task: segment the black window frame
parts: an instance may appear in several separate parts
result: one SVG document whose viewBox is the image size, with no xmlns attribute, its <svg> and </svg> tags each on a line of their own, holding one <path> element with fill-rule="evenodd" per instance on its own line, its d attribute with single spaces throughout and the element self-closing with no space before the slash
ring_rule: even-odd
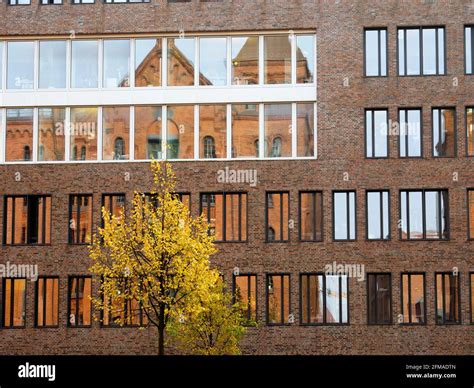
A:
<svg viewBox="0 0 474 388">
<path fill-rule="evenodd" d="M 368 272 L 367 275 L 367 281 L 366 279 L 367 287 L 366 291 L 367 295 L 367 325 L 372 326 L 382 326 L 393 325 L 393 297 L 392 274 L 389 272 Z M 389 310 L 390 314 L 390 318 L 388 322 L 371 322 L 370 315 L 371 310 L 370 309 L 370 286 L 369 277 L 375 276 L 374 284 L 377 285 L 377 276 L 389 276 L 389 290 L 390 306 Z M 377 321 L 377 307 L 374 313 L 375 317 Z"/>
<path fill-rule="evenodd" d="M 457 158 L 458 154 L 458 138 L 457 112 L 456 107 L 452 106 L 433 106 L 431 109 L 431 121 L 432 125 L 431 136 L 432 140 L 431 151 L 431 156 L 434 158 Z M 434 154 L 434 150 L 435 146 L 434 141 L 435 141 L 434 132 L 434 114 L 435 110 L 438 110 L 438 137 L 441 138 L 441 110 L 449 110 L 453 111 L 454 138 L 454 148 L 453 155 L 451 156 L 440 155 L 440 156 Z"/>
<path fill-rule="evenodd" d="M 204 196 L 213 196 L 222 195 L 222 204 L 223 208 L 222 215 L 222 230 L 223 240 L 215 240 L 216 243 L 244 243 L 248 242 L 248 192 L 244 191 L 228 192 L 224 192 L 201 192 L 199 204 L 200 208 L 199 214 L 204 214 L 205 216 L 208 223 L 210 223 L 211 207 L 211 201 L 207 201 L 206 212 L 204 213 L 203 202 Z M 238 195 L 238 207 L 239 219 L 238 221 L 239 227 L 237 240 L 231 240 L 227 239 L 227 216 L 227 202 L 226 198 L 233 195 Z M 242 205 L 244 195 L 245 197 L 245 206 Z M 245 228 L 245 239 L 242 238 L 243 232 Z M 242 217 L 245 213 L 245 223 L 243 222 Z M 216 227 L 217 225 L 217 217 L 216 219 Z"/>
<path fill-rule="evenodd" d="M 464 26 L 464 32 L 463 36 L 464 42 L 464 71 L 465 75 L 474 75 L 474 25 L 468 24 Z M 466 38 L 467 31 L 468 27 L 470 29 L 471 37 L 471 47 L 469 48 L 471 51 L 471 72 L 468 72 L 467 69 L 468 64 L 467 57 L 467 50 L 468 50 Z"/>
<path fill-rule="evenodd" d="M 365 159 L 387 159 L 390 157 L 389 126 L 389 109 L 384 107 L 380 108 L 364 108 L 364 141 Z M 368 133 L 367 128 L 367 114 L 370 113 L 371 115 L 371 127 L 370 132 L 372 147 L 372 155 L 375 155 L 375 148 L 376 150 L 375 141 L 375 112 L 379 112 L 378 111 L 386 113 L 386 148 L 387 156 L 369 156 L 367 146 L 367 137 Z"/>
<path fill-rule="evenodd" d="M 389 40 L 387 27 L 366 27 L 363 31 L 363 68 L 363 75 L 368 78 L 389 77 L 389 59 L 388 40 Z M 378 33 L 378 75 L 367 75 L 367 53 L 366 46 L 367 32 L 370 31 L 377 31 Z M 381 37 L 381 32 L 385 30 L 385 73 L 383 76 L 382 61 L 382 48 L 383 43 Z"/>
<path fill-rule="evenodd" d="M 389 241 L 392 239 L 391 228 L 391 194 L 389 189 L 385 189 L 377 190 L 371 189 L 366 191 L 366 204 L 365 208 L 366 212 L 366 227 L 365 225 L 366 233 L 366 241 Z M 382 235 L 380 238 L 369 238 L 369 211 L 368 198 L 370 193 L 380 193 L 380 228 Z M 388 216 L 388 237 L 384 239 L 384 215 Z M 387 193 L 387 199 L 388 201 L 387 206 L 388 206 L 386 214 L 384 214 L 383 193 Z"/>
<path fill-rule="evenodd" d="M 291 273 L 267 273 L 266 276 L 265 286 L 266 292 L 266 316 L 265 318 L 266 326 L 290 326 L 291 324 L 290 322 L 286 322 L 292 313 L 291 296 Z M 271 323 L 269 319 L 269 293 L 268 291 L 270 282 L 270 278 L 276 276 L 280 277 L 282 286 L 281 289 L 281 305 L 280 307 L 281 321 L 276 323 Z M 284 316 L 284 307 L 285 298 L 284 278 L 286 277 L 288 277 L 288 290 L 287 292 L 289 312 L 288 313 L 289 315 L 286 319 Z"/>
<path fill-rule="evenodd" d="M 4 246 L 50 246 L 51 244 L 53 231 L 52 226 L 52 195 L 48 194 L 28 194 L 24 195 L 4 195 L 3 224 L 3 237 L 2 242 Z M 43 202 L 42 206 L 43 210 L 43 218 L 41 227 L 43 242 L 28 242 L 29 236 L 28 230 L 32 227 L 29 220 L 31 211 L 30 208 L 30 199 L 33 198 L 38 199 L 42 198 Z M 15 200 L 18 198 L 22 198 L 26 201 L 27 211 L 26 226 L 27 224 L 26 243 L 14 243 L 15 237 Z M 7 226 L 8 214 L 8 199 L 13 198 L 13 204 L 11 222 L 12 220 L 11 231 L 11 242 L 7 243 L 7 232 L 8 224 Z M 46 214 L 46 198 L 50 198 L 49 225 L 49 242 L 45 242 L 46 232 L 46 223 L 47 219 Z M 39 218 L 36 223 L 39 227 L 40 222 Z M 35 215 L 39 216 L 39 213 Z"/>
<path fill-rule="evenodd" d="M 19 4 L 18 5 L 17 0 L 8 0 L 8 6 L 28 6 L 32 5 L 32 1 L 30 0 L 28 4 Z M 12 2 L 15 1 L 15 3 Z"/>
<path fill-rule="evenodd" d="M 400 217 L 399 236 L 399 240 L 404 241 L 450 241 L 450 231 L 451 225 L 450 220 L 449 189 L 428 189 L 401 189 L 399 192 L 399 213 Z M 440 238 L 426 238 L 426 192 L 438 192 L 439 196 L 438 197 L 440 202 L 442 195 L 445 191 L 447 200 L 446 206 L 446 216 L 445 220 L 446 224 L 446 238 L 442 238 L 443 234 L 442 229 L 440 229 L 439 234 Z M 410 238 L 410 216 L 409 193 L 413 192 L 422 192 L 422 226 L 423 224 L 422 238 Z M 407 212 L 406 216 L 407 232 L 407 238 L 402 238 L 403 229 L 402 224 L 403 217 L 402 210 L 402 193 L 407 193 L 406 204 L 406 208 Z M 441 206 L 438 206 L 440 213 L 437 215 L 442 219 Z M 440 205 L 439 201 L 438 205 Z"/>
<path fill-rule="evenodd" d="M 298 193 L 299 196 L 298 201 L 298 237 L 300 242 L 320 242 L 324 241 L 324 204 L 323 202 L 324 198 L 322 190 L 303 190 Z M 306 194 L 312 194 L 313 208 L 314 210 L 312 215 L 313 219 L 313 239 L 302 239 L 302 196 Z M 317 238 L 317 219 L 320 218 L 321 231 L 320 232 L 320 238 Z M 320 207 L 321 208 L 317 209 L 317 198 L 318 194 L 320 197 Z"/>
<path fill-rule="evenodd" d="M 290 209 L 291 201 L 290 192 L 285 190 L 281 191 L 266 191 L 265 194 L 265 243 L 286 243 L 290 242 L 291 238 L 291 230 L 289 226 L 290 218 Z M 270 229 L 269 221 L 269 217 L 270 201 L 269 199 L 271 195 L 279 195 L 280 199 L 280 229 L 279 236 L 281 236 L 281 239 L 269 239 L 269 227 Z M 288 200 L 287 212 L 287 216 L 288 222 L 286 226 L 284 224 L 284 195 L 287 194 Z M 288 239 L 283 239 L 285 228 L 286 227 L 288 231 L 287 233 Z"/>
<path fill-rule="evenodd" d="M 334 242 L 352 242 L 357 241 L 357 190 L 334 190 L 332 193 L 332 238 Z M 336 225 L 335 220 L 335 193 L 346 193 L 346 204 L 347 212 L 346 216 L 347 228 L 347 237 L 349 238 L 343 239 L 336 239 L 335 234 L 336 229 L 335 226 Z M 354 237 L 352 240 L 350 237 L 350 226 L 351 222 L 350 213 L 350 195 L 352 192 L 354 195 Z"/>
<path fill-rule="evenodd" d="M 398 157 L 402 159 L 423 159 L 424 150 L 423 139 L 423 107 L 404 107 L 398 109 L 398 121 L 399 125 L 398 146 Z M 401 119 L 401 112 L 404 111 L 405 113 L 405 123 L 407 123 L 408 117 L 408 111 L 419 111 L 420 115 L 420 156 L 409 156 L 409 148 L 408 146 L 409 142 L 409 136 L 408 131 L 405 135 L 405 148 L 407 152 L 407 156 L 402 156 L 401 151 L 401 146 L 402 137 L 401 128 L 402 124 Z"/>
<path fill-rule="evenodd" d="M 461 314 L 462 312 L 461 275 L 459 272 L 455 274 L 452 272 L 447 272 L 439 271 L 435 272 L 434 283 L 435 307 L 434 305 L 435 319 L 435 325 L 439 326 L 448 325 L 446 326 L 457 325 L 462 325 L 462 318 Z M 446 311 L 445 278 L 447 276 L 457 276 L 457 282 L 458 304 L 457 309 L 458 321 L 452 322 L 446 321 Z M 443 308 L 442 323 L 438 319 L 438 275 L 442 275 L 442 286 Z"/>
<path fill-rule="evenodd" d="M 59 328 L 59 323 L 60 289 L 60 280 L 59 276 L 42 275 L 38 277 L 35 287 L 35 300 L 34 315 L 35 313 L 34 322 L 35 328 Z M 56 318 L 57 324 L 55 325 L 45 325 L 46 307 L 46 291 L 47 287 L 45 282 L 48 280 L 57 280 L 58 292 L 58 298 L 57 302 L 58 304 L 58 314 Z M 39 310 L 38 312 L 39 306 L 39 279 L 43 280 L 43 323 L 41 326 L 39 323 L 38 317 Z"/>
<path fill-rule="evenodd" d="M 68 245 L 88 245 L 92 244 L 93 240 L 93 236 L 94 210 L 94 205 L 93 201 L 94 197 L 93 194 L 69 194 L 68 225 Z M 76 214 L 80 215 L 81 203 L 83 198 L 88 198 L 90 202 L 91 222 L 90 228 L 91 240 L 90 242 L 73 242 L 73 229 L 72 231 L 71 226 L 73 207 L 73 198 L 76 198 L 77 203 L 76 206 Z M 80 241 L 80 232 L 81 234 L 80 222 L 76 226 L 76 241 Z M 79 215 L 78 220 L 80 221 L 80 217 Z"/>
<path fill-rule="evenodd" d="M 113 205 L 112 207 L 113 202 L 113 198 L 123 197 L 123 208 L 124 214 L 125 216 L 126 206 L 126 193 L 121 192 L 123 193 L 103 193 L 101 199 L 101 224 L 103 228 L 104 226 L 104 222 L 102 214 L 102 210 L 105 206 L 106 199 L 108 198 L 109 200 L 110 205 L 108 209 L 106 209 L 112 216 L 113 214 Z"/>
<path fill-rule="evenodd" d="M 245 318 L 244 326 L 250 326 L 249 323 L 258 323 L 258 309 L 259 305 L 258 294 L 258 275 L 255 273 L 239 273 L 238 275 L 234 274 L 233 277 L 232 291 L 233 297 L 233 301 L 234 305 L 237 301 L 236 296 L 237 285 L 236 278 L 239 277 L 247 277 L 248 296 L 249 295 L 247 306 L 247 315 Z M 250 304 L 251 296 L 252 292 L 251 283 L 251 279 L 253 276 L 255 279 L 255 317 L 252 317 L 252 310 Z"/>
<path fill-rule="evenodd" d="M 26 328 L 27 314 L 28 289 L 27 285 L 28 281 L 25 277 L 5 277 L 1 279 L 2 281 L 2 297 L 1 320 L 1 329 L 22 329 Z M 23 325 L 15 326 L 13 323 L 14 319 L 14 307 L 13 309 L 15 299 L 14 284 L 18 280 L 25 280 L 24 304 L 24 308 L 23 313 L 24 314 Z M 10 325 L 7 326 L 5 323 L 6 307 L 6 284 L 7 280 L 12 281 L 10 288 Z"/>
<path fill-rule="evenodd" d="M 55 3 L 56 0 L 39 0 L 39 4 L 42 5 L 63 5 L 64 3 L 64 1 L 62 0 L 58 0 L 61 2 L 59 3 Z"/>
<path fill-rule="evenodd" d="M 74 299 L 76 300 L 76 320 L 75 325 L 71 324 L 70 318 L 71 314 L 72 295 L 71 295 L 73 279 L 77 281 L 80 279 L 90 279 L 91 283 L 91 297 L 93 294 L 93 280 L 92 276 L 88 275 L 68 275 L 68 283 L 67 306 L 67 328 L 91 328 L 92 326 L 93 317 L 92 313 L 93 309 L 92 302 L 90 304 L 90 324 L 86 325 L 79 325 L 77 322 L 78 313 L 79 309 L 78 304 L 79 296 L 78 298 L 79 291 L 79 287 L 76 287 L 76 295 Z M 83 299 L 85 298 L 84 294 L 82 298 Z"/>
<path fill-rule="evenodd" d="M 424 26 L 403 26 L 397 27 L 397 75 L 401 77 L 419 77 L 442 76 L 447 75 L 447 60 L 446 55 L 447 51 L 446 44 L 446 26 L 442 25 Z M 436 74 L 423 74 L 423 29 L 437 29 L 435 34 L 436 38 L 435 48 L 436 58 Z M 407 74 L 407 30 L 419 30 L 419 44 L 420 72 L 417 74 Z M 404 30 L 404 62 L 403 66 L 405 75 L 400 73 L 400 51 L 399 32 Z M 443 29 L 443 61 L 444 73 L 439 72 L 440 65 L 439 50 L 439 42 L 438 29 Z"/>
<path fill-rule="evenodd" d="M 427 297 L 426 286 L 426 272 L 408 272 L 404 271 L 406 272 L 401 272 L 400 277 L 400 312 L 403 318 L 404 313 L 403 292 L 403 277 L 408 275 L 408 300 L 411 307 L 411 276 L 423 276 L 423 301 L 424 299 L 423 308 L 423 322 L 419 323 L 415 322 L 412 322 L 412 315 L 410 307 L 408 314 L 409 318 L 409 322 L 400 322 L 401 325 L 408 326 L 427 326 L 427 302 L 426 295 Z"/>
</svg>

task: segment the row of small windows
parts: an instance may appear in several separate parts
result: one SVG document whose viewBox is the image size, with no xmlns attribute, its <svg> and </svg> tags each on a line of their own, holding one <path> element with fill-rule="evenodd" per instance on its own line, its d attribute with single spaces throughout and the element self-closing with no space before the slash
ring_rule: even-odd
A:
<svg viewBox="0 0 474 388">
<path fill-rule="evenodd" d="M 447 50 L 445 44 L 446 40 L 444 27 L 441 26 L 437 27 L 416 27 L 398 28 L 397 46 L 398 54 L 398 76 L 431 75 L 443 75 L 447 73 L 446 66 L 446 54 Z M 365 54 L 364 59 L 366 76 L 387 76 L 388 72 L 387 49 L 388 45 L 387 28 L 369 28 L 364 30 L 364 38 Z M 474 28 L 471 26 L 465 26 L 464 31 L 465 53 L 465 74 L 473 74 L 474 66 Z"/>
<path fill-rule="evenodd" d="M 388 117 L 389 113 L 388 109 L 365 109 L 365 154 L 367 158 L 387 158 L 389 154 L 389 137 L 398 137 L 399 158 L 423 157 L 423 135 L 422 108 L 399 108 L 398 113 L 398 122 L 395 126 Z M 432 146 L 431 153 L 433 157 L 457 157 L 457 143 L 456 112 L 455 108 L 432 108 L 431 112 L 432 140 Z M 474 156 L 474 108 L 468 106 L 465 111 L 466 135 L 466 156 Z"/>
<path fill-rule="evenodd" d="M 141 88 L 170 86 L 224 86 L 286 84 L 313 84 L 315 67 L 315 35 L 291 35 L 245 36 L 218 36 L 121 39 L 72 40 L 10 41 L 0 43 L 0 54 L 5 49 L 6 65 L 6 81 L 4 86 L 7 90 L 108 88 Z"/>
<path fill-rule="evenodd" d="M 344 274 L 301 273 L 299 285 L 299 321 L 301 325 L 349 325 L 349 285 L 348 276 Z M 425 273 L 400 273 L 400 288 L 401 304 L 400 314 L 396 317 L 396 323 L 412 325 L 427 324 Z M 435 324 L 461 324 L 461 277 L 459 273 L 435 272 Z M 295 323 L 291 300 L 291 275 L 286 273 L 266 274 L 266 325 L 289 325 Z M 392 311 L 392 273 L 367 273 L 367 324 L 392 325 L 394 321 Z M 72 327 L 92 327 L 92 276 L 70 276 L 68 280 L 67 297 L 67 326 Z M 26 300 L 27 278 L 4 278 L 2 284 L 2 295 L 1 322 L 3 328 L 19 328 L 26 327 Z M 59 327 L 59 302 L 60 288 L 59 277 L 42 276 L 36 280 L 34 327 Z M 257 290 L 258 282 L 256 274 L 242 274 L 233 277 L 234 298 L 243 304 L 243 312 L 250 325 L 258 322 Z M 124 320 L 124 326 L 147 326 L 147 318 L 137 301 L 131 300 L 121 304 L 108 299 L 105 304 L 112 304 L 110 313 L 101 315 L 101 326 L 117 326 L 117 322 Z M 470 294 L 470 323 L 474 324 L 474 273 L 469 273 Z"/>
<path fill-rule="evenodd" d="M 232 159 L 255 158 L 314 158 L 316 154 L 315 103 L 297 103 L 177 105 L 83 107 L 11 108 L 0 110 L 5 116 L 5 162 L 87 161 L 173 159 Z"/>
<path fill-rule="evenodd" d="M 399 239 L 404 240 L 446 240 L 450 239 L 448 190 L 400 190 Z M 51 243 L 52 205 L 52 197 L 45 195 L 18 195 L 4 197 L 3 245 L 43 245 Z M 240 192 L 200 193 L 200 214 L 204 215 L 217 242 L 240 242 L 248 240 L 248 194 Z M 267 192 L 265 212 L 265 237 L 267 242 L 290 242 L 290 233 L 294 226 L 294 222 L 290 217 L 290 192 Z M 312 242 L 323 241 L 323 195 L 321 191 L 304 191 L 299 193 L 298 212 L 298 240 Z M 367 190 L 366 195 L 366 240 L 391 240 L 390 194 L 388 190 Z M 332 212 L 333 218 L 333 241 L 353 241 L 357 239 L 356 226 L 356 191 L 334 191 L 333 196 Z M 70 196 L 69 207 L 69 231 L 68 240 L 70 244 L 91 244 L 93 229 L 93 196 L 89 194 Z M 102 198 L 102 205 L 117 217 L 125 207 L 125 194 L 104 194 Z M 468 239 L 474 239 L 474 190 L 468 190 Z M 181 193 L 178 198 L 189 208 L 192 200 L 190 194 Z"/>
</svg>

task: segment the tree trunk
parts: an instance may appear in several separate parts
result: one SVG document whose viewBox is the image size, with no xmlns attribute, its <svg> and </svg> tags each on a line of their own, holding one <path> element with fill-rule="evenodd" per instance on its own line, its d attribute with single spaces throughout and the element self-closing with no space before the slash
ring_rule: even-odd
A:
<svg viewBox="0 0 474 388">
<path fill-rule="evenodd" d="M 165 327 L 165 308 L 164 304 L 163 304 L 159 306 L 159 313 L 160 313 L 158 325 L 158 355 L 163 356 L 165 353 L 164 345 Z"/>
</svg>

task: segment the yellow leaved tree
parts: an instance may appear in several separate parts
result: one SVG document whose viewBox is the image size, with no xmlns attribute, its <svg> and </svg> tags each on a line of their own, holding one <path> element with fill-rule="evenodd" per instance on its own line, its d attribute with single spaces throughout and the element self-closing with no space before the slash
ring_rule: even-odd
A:
<svg viewBox="0 0 474 388">
<path fill-rule="evenodd" d="M 130 324 L 139 311 L 144 315 L 148 324 L 156 326 L 158 333 L 158 353 L 163 356 L 165 349 L 165 337 L 167 326 L 171 321 L 184 322 L 182 318 L 195 316 L 214 300 L 216 287 L 220 277 L 219 272 L 210 265 L 210 256 L 216 253 L 212 236 L 208 234 L 208 224 L 203 217 L 192 217 L 187 206 L 183 204 L 175 193 L 175 176 L 169 163 L 153 161 L 154 186 L 149 196 L 135 192 L 131 210 L 114 217 L 103 208 L 103 227 L 98 229 L 98 234 L 90 248 L 90 256 L 93 261 L 90 271 L 102 279 L 98 297 L 93 298 L 94 305 L 107 317 L 119 306 L 125 306 L 125 313 L 112 314 L 114 323 L 120 325 Z"/>
</svg>

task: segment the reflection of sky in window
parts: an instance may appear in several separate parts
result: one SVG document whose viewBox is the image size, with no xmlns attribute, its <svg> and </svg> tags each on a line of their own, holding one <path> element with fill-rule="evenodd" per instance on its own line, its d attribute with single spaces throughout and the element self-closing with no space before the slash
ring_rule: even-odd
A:
<svg viewBox="0 0 474 388">
<path fill-rule="evenodd" d="M 410 238 L 422 238 L 423 224 L 422 201 L 422 192 L 409 192 L 409 220 L 410 234 Z"/>
<path fill-rule="evenodd" d="M 98 85 L 98 46 L 97 41 L 72 41 L 72 87 L 81 88 L 96 88 Z"/>
<path fill-rule="evenodd" d="M 39 88 L 64 88 L 66 85 L 66 41 L 42 41 L 40 44 L 40 61 L 39 84 Z"/>
<path fill-rule="evenodd" d="M 375 148 L 375 152 L 374 157 L 382 157 L 387 156 L 387 111 L 379 110 L 374 112 L 375 119 L 374 134 Z"/>
<path fill-rule="evenodd" d="M 194 38 L 184 38 L 180 39 L 173 39 L 174 45 L 191 64 L 194 65 Z"/>
<path fill-rule="evenodd" d="M 423 73 L 428 75 L 432 74 L 436 74 L 436 29 L 424 29 L 423 32 Z"/>
<path fill-rule="evenodd" d="M 365 49 L 366 55 L 366 75 L 371 76 L 378 75 L 378 30 L 370 30 L 366 31 L 365 40 L 366 45 Z"/>
<path fill-rule="evenodd" d="M 127 86 L 123 84 L 128 80 L 129 75 L 130 55 L 130 44 L 129 40 L 106 40 L 104 43 L 104 87 L 112 87 Z"/>
<path fill-rule="evenodd" d="M 157 43 L 157 39 L 138 39 L 137 41 L 136 39 L 135 50 L 135 67 L 138 68 L 141 64 L 143 61 L 149 54 L 153 49 Z"/>
<path fill-rule="evenodd" d="M 473 72 L 472 65 L 472 29 L 471 27 L 467 27 L 465 30 L 465 46 L 466 66 L 466 71 L 467 73 L 471 73 Z"/>
<path fill-rule="evenodd" d="M 226 85 L 226 38 L 200 38 L 200 73 L 209 80 L 212 85 Z"/>
<path fill-rule="evenodd" d="M 298 36 L 297 39 L 297 45 L 301 52 L 304 56 L 307 62 L 309 71 L 312 77 L 314 73 L 314 36 Z"/>
<path fill-rule="evenodd" d="M 418 29 L 414 30 L 407 29 L 406 34 L 407 43 L 406 41 L 407 59 L 407 75 L 415 75 L 420 74 L 420 44 L 419 35 L 420 31 Z"/>
<path fill-rule="evenodd" d="M 381 221 L 380 206 L 380 192 L 369 192 L 367 196 L 368 218 L 367 223 L 368 221 L 368 239 L 377 239 L 381 238 L 382 231 L 381 230 L 381 226 L 380 219 Z"/>
<path fill-rule="evenodd" d="M 7 87 L 10 89 L 33 89 L 34 71 L 34 63 L 31 58 L 34 58 L 34 42 L 8 42 L 8 63 L 7 78 L 8 76 Z"/>
<path fill-rule="evenodd" d="M 426 192 L 425 197 L 425 202 L 426 232 L 427 238 L 432 238 L 438 236 L 438 231 L 440 230 L 439 209 L 438 202 L 438 198 L 439 192 Z"/>
<path fill-rule="evenodd" d="M 347 199 L 346 193 L 335 193 L 334 198 L 334 215 L 335 237 L 337 239 L 347 239 L 347 204 L 346 197 Z"/>
</svg>

